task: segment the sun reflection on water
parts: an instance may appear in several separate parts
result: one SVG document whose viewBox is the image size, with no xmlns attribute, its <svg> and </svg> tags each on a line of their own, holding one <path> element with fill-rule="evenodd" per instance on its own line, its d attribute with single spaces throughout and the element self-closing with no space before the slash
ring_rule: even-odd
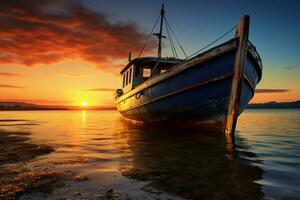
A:
<svg viewBox="0 0 300 200">
<path fill-rule="evenodd" d="M 82 124 L 85 124 L 87 119 L 86 120 L 87 116 L 87 111 L 85 110 L 81 110 L 81 120 Z"/>
</svg>

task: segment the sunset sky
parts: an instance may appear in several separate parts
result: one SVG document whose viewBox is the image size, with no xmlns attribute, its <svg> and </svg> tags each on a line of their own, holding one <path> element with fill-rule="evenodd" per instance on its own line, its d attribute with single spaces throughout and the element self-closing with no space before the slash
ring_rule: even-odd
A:
<svg viewBox="0 0 300 200">
<path fill-rule="evenodd" d="M 190 1 L 161 0 L 143 1 L 124 0 L 98 1 L 94 0 L 72 1 L 45 0 L 41 1 L 29 0 L 1 0 L 0 5 L 0 101 L 18 101 L 48 105 L 67 105 L 80 106 L 84 101 L 90 106 L 108 106 L 113 105 L 113 94 L 116 88 L 121 87 L 121 79 L 118 74 L 122 67 L 126 64 L 129 51 L 133 52 L 133 57 L 137 56 L 159 13 L 161 3 L 165 4 L 167 18 L 187 53 L 191 54 L 200 49 L 221 35 L 236 24 L 242 15 L 247 14 L 251 15 L 250 34 L 250 39 L 256 47 L 262 58 L 264 70 L 262 80 L 252 102 L 285 101 L 291 101 L 300 100 L 300 1 L 283 1 L 267 0 L 263 1 L 235 0 L 219 1 L 215 0 L 203 1 L 198 0 Z M 171 56 L 170 49 L 163 50 L 163 56 Z M 150 55 L 154 48 L 149 47 L 144 55 Z M 234 36 L 232 34 L 221 42 Z M 164 46 L 168 47 L 167 41 Z"/>
</svg>

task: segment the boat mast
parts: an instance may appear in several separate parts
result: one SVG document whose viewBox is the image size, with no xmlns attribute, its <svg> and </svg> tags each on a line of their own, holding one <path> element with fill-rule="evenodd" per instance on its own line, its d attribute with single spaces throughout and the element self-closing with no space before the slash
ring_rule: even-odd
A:
<svg viewBox="0 0 300 200">
<path fill-rule="evenodd" d="M 158 56 L 160 59 L 161 55 L 161 49 L 162 51 L 161 44 L 161 38 L 166 38 L 166 37 L 162 35 L 163 23 L 164 16 L 165 12 L 164 8 L 164 4 L 162 4 L 161 9 L 160 17 L 161 17 L 160 25 L 160 29 L 159 33 L 155 33 L 153 34 L 157 36 L 159 40 L 158 49 Z"/>
</svg>

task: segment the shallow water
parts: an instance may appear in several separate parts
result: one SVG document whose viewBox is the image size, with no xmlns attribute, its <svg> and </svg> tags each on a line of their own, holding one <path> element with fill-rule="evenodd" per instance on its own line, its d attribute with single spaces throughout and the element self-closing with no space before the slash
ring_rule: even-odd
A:
<svg viewBox="0 0 300 200">
<path fill-rule="evenodd" d="M 174 128 L 147 127 L 131 124 L 123 119 L 116 111 L 18 111 L 0 112 L 0 131 L 15 131 L 28 132 L 34 143 L 48 144 L 54 147 L 55 152 L 41 156 L 25 163 L 26 167 L 33 169 L 44 165 L 48 169 L 52 169 L 83 174 L 85 181 L 73 182 L 68 182 L 50 192 L 31 191 L 24 194 L 20 198 L 43 198 L 54 199 L 62 197 L 71 198 L 104 199 L 109 197 L 113 199 L 259 199 L 300 199 L 300 110 L 246 110 L 239 118 L 236 135 L 236 148 L 232 150 L 226 146 L 224 137 L 219 134 L 210 134 L 199 131 Z"/>
</svg>

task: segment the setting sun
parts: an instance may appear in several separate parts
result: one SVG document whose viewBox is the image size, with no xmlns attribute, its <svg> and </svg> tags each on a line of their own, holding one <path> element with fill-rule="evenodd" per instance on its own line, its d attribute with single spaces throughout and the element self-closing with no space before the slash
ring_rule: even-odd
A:
<svg viewBox="0 0 300 200">
<path fill-rule="evenodd" d="M 82 102 L 81 105 L 83 107 L 87 107 L 88 106 L 87 102 Z"/>
</svg>

